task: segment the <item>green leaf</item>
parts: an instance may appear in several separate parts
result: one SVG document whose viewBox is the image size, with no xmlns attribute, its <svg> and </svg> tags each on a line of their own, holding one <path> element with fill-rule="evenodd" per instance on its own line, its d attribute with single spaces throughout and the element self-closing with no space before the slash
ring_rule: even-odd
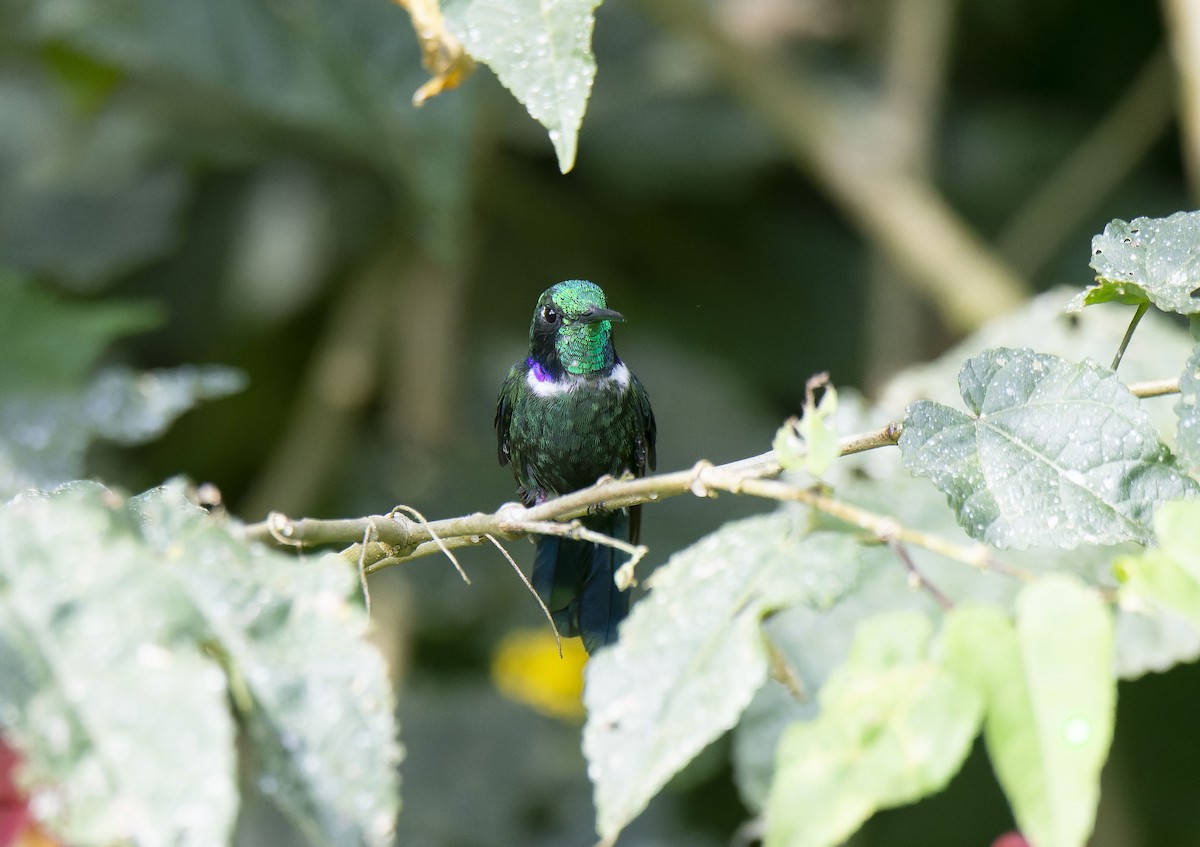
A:
<svg viewBox="0 0 1200 847">
<path fill-rule="evenodd" d="M 116 338 L 151 328 L 161 322 L 161 313 L 156 307 L 142 303 L 71 303 L 17 277 L 0 273 L 0 360 L 5 364 L 0 370 L 0 401 L 6 395 L 21 392 L 47 392 L 81 387 L 102 351 Z"/>
<path fill-rule="evenodd" d="M 1127 601 L 1132 598 L 1148 600 L 1178 613 L 1194 627 L 1200 630 L 1200 502 L 1167 502 L 1156 512 L 1154 525 L 1160 548 L 1148 550 L 1140 556 L 1127 556 L 1116 561 L 1115 570 L 1122 583 L 1122 597 Z"/>
<path fill-rule="evenodd" d="M 811 388 L 807 394 L 802 417 L 791 419 L 778 430 L 773 442 L 773 448 L 782 467 L 787 470 L 804 470 L 816 478 L 825 474 L 839 456 L 839 435 L 836 424 L 837 404 L 837 391 L 832 385 L 826 385 L 819 401 L 815 401 Z"/>
<path fill-rule="evenodd" d="M 1200 346 L 1197 346 L 1189 358 L 1180 377 L 1180 399 L 1175 406 L 1175 411 L 1178 417 L 1178 427 L 1176 437 L 1176 448 L 1181 460 L 1193 469 L 1200 469 Z"/>
<path fill-rule="evenodd" d="M 87 448 L 94 439 L 102 438 L 125 444 L 145 443 L 163 433 L 176 418 L 201 401 L 224 396 L 241 389 L 245 380 L 240 371 L 218 366 L 185 366 L 175 369 L 139 373 L 123 368 L 109 368 L 98 374 L 85 389 L 37 390 L 0 395 L 0 499 L 29 488 L 50 489 L 66 481 L 83 476 Z"/>
<path fill-rule="evenodd" d="M 736 721 L 768 674 L 769 657 L 760 622 L 770 611 L 795 603 L 827 606 L 853 582 L 858 568 L 858 542 L 842 533 L 805 534 L 793 515 L 782 512 L 732 523 L 678 554 L 652 576 L 652 592 L 634 608 L 615 645 L 599 653 L 589 662 L 585 695 L 588 717 L 583 744 L 595 790 L 598 832 L 606 839 L 614 839 L 624 826 L 644 809 L 650 798 L 679 770 Z"/>
<path fill-rule="evenodd" d="M 995 772 L 1008 798 L 1021 831 L 1032 844 L 1082 847 L 1092 829 L 1099 792 L 1099 775 L 1110 745 L 1115 714 L 1116 681 L 1113 675 L 1113 617 L 1095 591 L 1064 575 L 1048 575 L 1027 586 L 1018 598 L 1015 627 L 1000 610 L 989 607 L 958 607 L 947 616 L 943 638 L 948 664 L 964 679 L 972 680 L 985 697 L 985 738 Z"/>
<path fill-rule="evenodd" d="M 172 570 L 204 625 L 207 640 L 225 665 L 242 717 L 257 748 L 261 790 L 274 799 L 315 844 L 389 844 L 399 805 L 396 768 L 400 760 L 393 719 L 395 706 L 382 658 L 364 642 L 368 622 L 360 607 L 347 601 L 359 588 L 354 573 L 335 555 L 301 560 L 243 544 L 185 500 L 179 482 L 137 497 L 130 505 L 140 515 L 146 535 L 164 555 L 180 558 Z"/>
<path fill-rule="evenodd" d="M 126 501 L 96 484 L 76 483 L 52 493 L 21 496 L 0 510 L 0 723 L 23 753 L 38 812 L 72 844 L 128 843 L 228 844 L 238 808 L 230 696 L 237 705 L 262 788 L 309 833 L 313 844 L 389 844 L 398 802 L 392 698 L 381 658 L 363 639 L 367 619 L 358 605 L 348 601 L 358 583 L 342 561 L 290 556 L 245 544 L 187 499 L 181 482 Z"/>
<path fill-rule="evenodd" d="M 459 39 L 472 57 L 488 65 L 500 80 L 526 108 L 531 116 L 548 129 L 563 174 L 573 169 L 578 135 L 597 68 L 590 46 L 597 0 L 447 0 L 442 10 L 448 27 Z"/>
<path fill-rule="evenodd" d="M 50 495 L 28 495 L 0 510 L 0 723 L 25 758 L 24 780 L 33 792 L 33 805 L 44 822 L 67 843 L 86 845 L 119 843 L 207 845 L 228 843 L 237 809 L 234 729 L 221 670 L 201 654 L 196 619 L 156 555 L 139 543 L 117 498 L 97 485 L 80 483 Z"/>
<path fill-rule="evenodd" d="M 818 720 L 797 723 L 786 731 L 778 749 L 778 769 L 767 805 L 767 847 L 824 847 L 841 843 L 877 810 L 909 803 L 941 789 L 961 767 L 979 727 L 983 703 L 977 691 L 926 658 L 932 625 L 926 616 L 908 611 L 867 620 L 859 629 L 847 663 L 830 677 L 821 693 L 821 714 Z"/>
<path fill-rule="evenodd" d="M 1091 266 L 1097 271 L 1097 284 L 1076 295 L 1066 307 L 1071 311 L 1077 311 L 1087 305 L 1115 300 L 1134 305 L 1148 301 L 1164 311 L 1188 314 L 1200 312 L 1200 299 L 1195 293 L 1200 286 L 1200 212 L 1179 212 L 1165 218 L 1135 218 L 1131 223 L 1116 219 L 1106 226 L 1103 233 L 1093 238 Z"/>
<path fill-rule="evenodd" d="M 1040 546 L 1068 548 L 1084 543 L 1110 544 L 1151 538 L 1150 519 L 1159 502 L 1196 495 L 1197 483 L 1180 473 L 1141 403 L 1111 372 L 1089 361 L 1075 363 L 1029 350 L 998 349 L 986 351 L 963 364 L 958 381 L 969 415 L 931 401 L 918 401 L 908 408 L 899 445 L 908 471 L 928 478 L 947 495 L 961 525 L 971 536 L 1002 548 Z"/>
</svg>

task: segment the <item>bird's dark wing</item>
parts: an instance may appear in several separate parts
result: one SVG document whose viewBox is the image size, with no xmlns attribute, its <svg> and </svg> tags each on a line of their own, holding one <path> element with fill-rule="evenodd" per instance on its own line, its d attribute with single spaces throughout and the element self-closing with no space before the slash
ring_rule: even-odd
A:
<svg viewBox="0 0 1200 847">
<path fill-rule="evenodd" d="M 654 470 L 656 466 L 656 423 L 649 399 L 648 394 L 636 376 L 631 375 L 631 388 L 633 392 L 640 421 L 639 433 L 635 447 L 634 464 L 634 472 L 636 476 L 644 476 L 647 470 Z M 629 525 L 630 541 L 635 544 L 639 543 L 641 519 L 641 505 L 629 508 Z"/>
<path fill-rule="evenodd" d="M 497 433 L 498 459 L 501 466 L 507 466 L 510 461 L 509 438 L 513 410 L 528 366 L 523 362 L 519 362 L 511 368 L 501 387 L 497 403 L 494 423 Z"/>
<path fill-rule="evenodd" d="M 656 466 L 656 423 L 649 399 L 648 394 L 636 376 L 631 375 L 631 385 L 636 401 L 637 409 L 640 416 L 641 430 L 635 456 L 636 463 L 635 472 L 636 476 L 643 476 L 647 470 L 654 470 Z"/>
</svg>

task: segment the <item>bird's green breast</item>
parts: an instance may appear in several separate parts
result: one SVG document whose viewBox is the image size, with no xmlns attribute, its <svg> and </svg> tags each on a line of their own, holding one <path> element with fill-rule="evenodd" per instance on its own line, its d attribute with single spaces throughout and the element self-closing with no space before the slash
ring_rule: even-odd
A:
<svg viewBox="0 0 1200 847">
<path fill-rule="evenodd" d="M 535 379 L 521 380 L 516 386 L 509 436 L 510 457 L 520 485 L 528 492 L 555 496 L 587 486 L 605 474 L 618 475 L 635 467 L 635 454 L 642 437 L 642 420 L 628 371 L 622 371 L 623 379 L 607 376 L 578 376 L 559 382 L 539 384 Z"/>
</svg>

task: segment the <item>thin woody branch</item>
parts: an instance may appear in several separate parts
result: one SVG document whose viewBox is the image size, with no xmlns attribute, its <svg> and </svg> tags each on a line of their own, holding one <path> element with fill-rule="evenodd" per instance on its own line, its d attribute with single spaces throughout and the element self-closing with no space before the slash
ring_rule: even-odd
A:
<svg viewBox="0 0 1200 847">
<path fill-rule="evenodd" d="M 342 555 L 369 573 L 454 549 L 488 543 L 489 536 L 511 540 L 524 535 L 549 534 L 592 540 L 630 552 L 635 564 L 647 549 L 585 529 L 575 520 L 593 512 L 650 503 L 689 492 L 703 498 L 717 491 L 801 503 L 861 529 L 884 543 L 901 543 L 921 547 L 980 569 L 1004 573 L 1024 581 L 1031 575 L 996 559 L 990 547 L 981 543 L 962 545 L 901 525 L 889 516 L 877 514 L 804 487 L 775 479 L 783 471 L 773 450 L 758 455 L 719 465 L 702 460 L 690 469 L 637 478 L 603 479 L 593 485 L 531 507 L 509 502 L 492 513 L 479 512 L 459 517 L 431 521 L 417 520 L 399 512 L 349 519 L 294 519 L 274 512 L 263 522 L 246 525 L 241 532 L 249 540 L 300 548 L 343 545 Z M 840 456 L 897 444 L 904 427 L 898 420 L 881 428 L 849 436 L 839 442 Z M 1156 380 L 1129 385 L 1130 392 L 1145 399 L 1179 392 L 1178 380 Z M 623 577 L 632 581 L 632 568 L 625 568 Z"/>
</svg>

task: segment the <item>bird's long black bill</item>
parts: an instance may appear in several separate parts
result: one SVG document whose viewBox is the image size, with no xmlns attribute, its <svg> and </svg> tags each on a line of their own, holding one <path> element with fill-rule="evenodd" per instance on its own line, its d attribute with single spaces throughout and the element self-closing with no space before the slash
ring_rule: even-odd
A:
<svg viewBox="0 0 1200 847">
<path fill-rule="evenodd" d="M 585 323 L 595 323 L 606 320 L 616 322 L 625 322 L 624 316 L 617 311 L 604 308 L 593 308 L 582 314 L 578 317 L 578 320 Z"/>
</svg>

